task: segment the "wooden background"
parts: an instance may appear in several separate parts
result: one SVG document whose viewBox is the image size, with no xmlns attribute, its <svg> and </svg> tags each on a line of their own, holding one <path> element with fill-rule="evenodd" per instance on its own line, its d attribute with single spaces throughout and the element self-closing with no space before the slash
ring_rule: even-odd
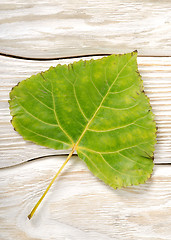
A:
<svg viewBox="0 0 171 240">
<path fill-rule="evenodd" d="M 105 1 L 99 0 L 90 1 L 66 0 L 61 1 L 49 0 L 26 1 L 22 0 L 0 0 L 0 121 L 0 240 L 33 240 L 37 239 L 50 240 L 97 240 L 127 239 L 154 240 L 171 239 L 171 103 L 171 0 L 141 0 L 137 1 L 109 0 Z M 139 51 L 138 60 L 139 69 L 144 83 L 145 91 L 150 100 L 157 124 L 157 142 L 154 157 L 155 164 L 153 176 L 145 184 L 118 190 L 113 190 L 91 174 L 83 162 L 77 156 L 72 157 L 59 179 L 55 183 L 31 221 L 26 217 L 47 186 L 51 179 L 64 161 L 67 151 L 56 151 L 39 146 L 29 142 L 25 142 L 13 129 L 10 123 L 10 116 L 8 106 L 9 93 L 12 87 L 22 80 L 59 63 L 68 63 L 80 59 L 75 57 L 86 59 L 99 57 L 106 54 L 129 52 L 136 49 Z"/>
</svg>

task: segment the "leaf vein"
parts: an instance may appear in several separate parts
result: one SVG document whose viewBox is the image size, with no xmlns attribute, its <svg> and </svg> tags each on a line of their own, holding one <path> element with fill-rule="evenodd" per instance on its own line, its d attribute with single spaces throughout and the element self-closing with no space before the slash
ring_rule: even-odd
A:
<svg viewBox="0 0 171 240">
<path fill-rule="evenodd" d="M 134 123 L 134 125 L 135 125 L 142 128 L 146 129 L 150 129 L 150 128 L 145 127 L 141 125 Z"/>
<path fill-rule="evenodd" d="M 22 104 L 20 104 L 22 103 L 17 100 L 19 105 L 23 108 L 23 110 L 29 114 L 31 116 L 37 120 L 45 124 L 53 126 L 57 126 L 60 127 L 56 124 L 52 124 L 44 121 L 39 118 L 38 118 L 28 111 Z M 17 96 L 16 99 L 18 99 Z"/>
<path fill-rule="evenodd" d="M 47 91 L 50 93 L 52 92 L 48 89 L 40 82 L 41 86 Z"/>
<path fill-rule="evenodd" d="M 116 92 L 110 92 L 110 94 L 116 94 L 121 93 L 128 90 L 134 86 L 136 85 L 134 84 L 131 85 L 131 86 L 123 90 Z"/>
<path fill-rule="evenodd" d="M 124 148 L 111 152 L 100 152 L 86 147 L 80 146 L 79 147 L 79 148 L 84 149 L 88 151 L 89 151 L 102 154 L 110 154 L 117 153 L 121 151 L 136 147 L 143 144 L 148 143 L 150 142 L 148 141 L 145 142 L 136 144 L 137 145 L 133 145 L 129 147 Z"/>
<path fill-rule="evenodd" d="M 86 120 L 86 121 L 90 121 L 89 120 L 86 116 L 82 109 L 77 97 L 76 92 L 75 85 L 73 85 L 74 96 L 76 100 L 78 106 L 81 113 Z"/>
<path fill-rule="evenodd" d="M 60 124 L 59 120 L 57 116 L 57 114 L 55 108 L 55 102 L 53 90 L 53 85 L 51 81 L 52 90 L 51 95 L 52 93 L 52 98 L 53 102 L 54 112 L 56 120 L 57 123 L 60 128 L 64 133 L 70 140 L 72 143 L 73 144 L 74 144 L 72 139 L 62 127 Z"/>
<path fill-rule="evenodd" d="M 63 141 L 48 137 L 44 135 L 38 133 L 34 131 L 33 131 L 26 127 L 18 120 L 23 127 L 24 128 L 28 131 L 33 133 L 34 134 L 48 139 L 51 140 L 58 142 L 60 142 L 65 144 L 69 146 L 71 146 L 69 144 Z"/>
<path fill-rule="evenodd" d="M 148 128 L 146 128 L 138 124 L 135 124 L 137 121 L 147 116 L 147 113 L 145 116 L 141 117 L 130 123 L 126 125 L 118 127 L 111 129 L 113 128 L 109 129 L 100 130 L 92 129 L 88 128 L 87 130 L 89 131 L 96 132 L 108 132 L 113 131 L 124 128 L 131 125 L 135 125 L 146 129 L 150 129 Z"/>
<path fill-rule="evenodd" d="M 112 169 L 117 172 L 121 175 L 124 174 L 122 175 L 126 175 L 130 177 L 130 176 L 135 178 L 136 177 L 139 175 L 133 175 L 123 172 L 120 171 L 116 169 L 108 163 L 105 159 L 102 154 L 99 154 L 105 163 Z"/>
<path fill-rule="evenodd" d="M 36 100 L 46 107 L 53 111 L 53 109 L 44 103 L 36 97 L 29 91 L 28 90 L 27 88 L 27 93 L 29 94 Z"/>
<path fill-rule="evenodd" d="M 115 108 L 107 106 L 104 106 L 104 105 L 100 107 L 113 110 L 127 110 L 135 107 L 140 103 L 137 103 L 132 106 L 127 108 Z"/>
<path fill-rule="evenodd" d="M 118 154 L 119 154 L 124 157 L 131 161 L 136 163 L 142 166 L 146 166 L 146 165 L 139 162 L 137 162 L 134 160 L 126 156 L 119 152 Z"/>
<path fill-rule="evenodd" d="M 103 175 L 106 180 L 110 182 L 110 179 L 106 177 L 103 173 L 104 172 L 101 172 L 99 168 L 97 166 L 87 155 L 88 154 L 86 154 L 81 151 L 80 151 L 85 157 L 86 155 L 86 157 L 94 166 L 97 170 L 97 171 Z"/>
<path fill-rule="evenodd" d="M 74 85 L 65 75 L 63 71 L 63 68 L 62 71 L 61 70 L 63 77 L 64 75 L 65 80 L 66 80 L 72 85 Z M 57 75 L 57 73 L 55 67 L 54 69 Z"/>
<path fill-rule="evenodd" d="M 103 96 L 100 92 L 98 88 L 96 86 L 93 80 L 91 75 L 92 73 L 92 65 L 91 65 L 90 78 L 91 81 L 93 85 L 101 97 L 103 98 Z"/>
<path fill-rule="evenodd" d="M 51 93 L 51 91 L 44 86 L 41 82 L 39 82 L 44 89 Z M 46 80 L 42 74 L 41 72 L 40 75 L 41 77 L 45 82 Z"/>
</svg>

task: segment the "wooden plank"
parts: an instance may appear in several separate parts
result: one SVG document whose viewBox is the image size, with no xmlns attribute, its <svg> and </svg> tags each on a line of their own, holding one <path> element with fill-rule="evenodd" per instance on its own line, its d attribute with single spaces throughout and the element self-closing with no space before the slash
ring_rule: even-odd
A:
<svg viewBox="0 0 171 240">
<path fill-rule="evenodd" d="M 1 1 L 0 6 L 0 38 L 1 52 L 28 57 L 47 58 L 66 56 L 71 56 L 102 53 L 102 54 L 113 53 L 122 53 L 138 49 L 140 54 L 153 56 L 160 55 L 171 55 L 171 7 L 170 0 L 146 1 L 145 0 L 139 1 L 129 0 L 125 1 L 119 0 L 110 0 L 104 1 L 100 0 L 92 1 L 74 1 L 62 0 L 64 1 L 39 0 L 33 1 L 9 0 L 7 1 Z"/>
<path fill-rule="evenodd" d="M 1 218 L 0 227 L 0 238 L 4 240 L 15 239 L 19 240 L 48 239 L 56 239 L 60 240 L 67 239 L 75 239 L 106 240 L 119 239 L 146 240 L 171 239 L 171 230 L 170 226 L 171 220 L 171 166 L 155 166 L 153 176 L 146 184 L 115 190 L 109 187 L 92 175 L 83 162 L 76 157 L 71 158 L 66 168 L 59 178 L 54 184 L 34 216 L 30 222 L 26 217 L 47 186 L 49 182 L 59 167 L 64 161 L 64 157 L 58 158 L 56 157 L 52 158 L 21 164 L 20 166 L 12 167 L 0 170 L 0 187 L 1 191 L 0 200 L 0 214 Z"/>
<path fill-rule="evenodd" d="M 10 116 L 8 105 L 9 93 L 12 87 L 16 85 L 20 81 L 32 75 L 47 69 L 52 65 L 53 67 L 59 63 L 63 64 L 72 62 L 80 59 L 71 59 L 56 61 L 28 61 L 4 57 L 0 56 L 0 70 L 1 74 L 0 87 L 0 156 L 0 167 L 15 165 L 33 158 L 37 158 L 43 156 L 53 155 L 61 153 L 68 153 L 68 151 L 57 151 L 36 145 L 30 142 L 25 142 L 18 133 L 14 131 L 10 121 L 11 117 Z M 149 57 L 138 57 L 138 63 L 140 72 L 144 83 L 145 91 L 149 98 L 154 112 L 156 116 L 156 120 L 158 129 L 157 136 L 157 142 L 155 154 L 155 163 L 164 163 L 171 162 L 171 106 L 170 108 L 171 100 L 171 58 Z M 90 58 L 82 58 L 86 60 Z"/>
</svg>

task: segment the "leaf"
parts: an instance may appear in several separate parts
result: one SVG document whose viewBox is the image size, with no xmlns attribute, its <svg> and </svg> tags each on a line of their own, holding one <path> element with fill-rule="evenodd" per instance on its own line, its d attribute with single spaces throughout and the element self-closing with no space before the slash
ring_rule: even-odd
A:
<svg viewBox="0 0 171 240">
<path fill-rule="evenodd" d="M 23 81 L 13 88 L 10 94 L 10 106 L 13 126 L 24 138 L 37 144 L 56 149 L 72 149 L 71 155 L 76 150 L 80 158 L 85 161 L 87 165 L 92 172 L 96 176 L 112 187 L 117 188 L 143 183 L 150 177 L 153 167 L 153 157 L 154 145 L 156 141 L 156 127 L 153 114 L 148 99 L 143 90 L 143 84 L 137 68 L 137 51 L 122 55 L 113 55 L 96 60 L 85 61 L 81 60 L 68 65 L 59 65 L 52 67 L 46 72 L 42 72 Z"/>
</svg>

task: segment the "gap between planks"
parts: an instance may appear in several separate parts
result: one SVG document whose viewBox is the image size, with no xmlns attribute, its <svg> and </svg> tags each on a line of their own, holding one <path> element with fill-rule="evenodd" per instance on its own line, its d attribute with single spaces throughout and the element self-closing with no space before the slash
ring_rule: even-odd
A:
<svg viewBox="0 0 171 240">
<path fill-rule="evenodd" d="M 68 157 L 69 153 L 64 153 L 62 154 L 50 155 L 42 156 L 30 159 L 23 162 L 21 162 L 17 164 L 9 166 L 1 167 L 0 166 L 0 170 L 6 169 L 10 169 L 21 165 L 26 164 L 39 160 L 39 161 L 42 160 L 42 161 L 49 158 L 55 158 L 57 159 L 59 157 Z M 166 163 L 162 162 L 164 163 L 154 163 L 155 166 L 163 166 L 161 165 L 166 166 L 171 166 L 171 163 Z M 71 157 L 77 157 L 79 156 L 75 153 L 71 155 L 73 156 Z M 80 160 L 81 162 L 81 159 Z"/>
<path fill-rule="evenodd" d="M 100 54 L 101 53 L 97 54 L 93 54 L 81 55 L 60 57 L 46 58 L 40 58 L 26 57 L 18 55 L 9 54 L 5 53 L 0 53 L 0 56 L 8 57 L 10 58 L 26 60 L 37 61 L 51 61 L 58 60 L 71 59 L 75 58 L 75 59 L 79 58 L 90 57 L 95 57 L 102 56 L 100 57 L 109 56 L 113 54 L 114 53 L 109 54 L 109 53 L 104 54 L 106 53 Z M 163 55 L 165 56 L 161 55 L 139 55 L 138 53 L 138 57 L 162 57 L 160 58 L 165 57 L 171 57 L 171 55 Z"/>
</svg>

